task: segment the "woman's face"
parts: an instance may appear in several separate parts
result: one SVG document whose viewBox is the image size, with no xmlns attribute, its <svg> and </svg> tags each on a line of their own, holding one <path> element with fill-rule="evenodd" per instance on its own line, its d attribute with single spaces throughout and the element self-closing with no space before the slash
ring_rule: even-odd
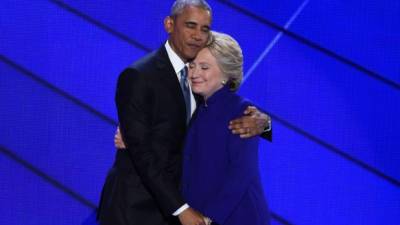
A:
<svg viewBox="0 0 400 225">
<path fill-rule="evenodd" d="M 191 83 L 192 91 L 206 98 L 210 97 L 213 93 L 222 88 L 222 80 L 225 78 L 219 67 L 217 63 L 216 59 L 211 53 L 208 48 L 203 48 L 197 55 L 195 59 L 190 63 L 189 68 L 189 78 Z"/>
</svg>

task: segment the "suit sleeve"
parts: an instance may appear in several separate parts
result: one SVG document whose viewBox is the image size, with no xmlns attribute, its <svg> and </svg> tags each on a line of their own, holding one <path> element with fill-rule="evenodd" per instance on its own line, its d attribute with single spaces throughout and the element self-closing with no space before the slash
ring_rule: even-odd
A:
<svg viewBox="0 0 400 225">
<path fill-rule="evenodd" d="M 262 133 L 261 135 L 260 133 L 260 137 L 269 141 L 272 142 L 272 127 L 271 125 L 271 129 Z M 253 104 L 259 111 L 263 113 L 268 115 L 268 114 L 265 110 L 258 106 Z"/>
<path fill-rule="evenodd" d="M 151 117 L 154 109 L 153 99 L 153 94 L 150 89 L 144 76 L 133 69 L 127 69 L 120 75 L 117 86 L 116 97 L 116 103 L 122 136 L 127 146 L 127 150 L 134 165 L 144 185 L 150 192 L 158 204 L 165 215 L 170 215 L 185 203 L 182 198 L 174 180 L 168 175 L 158 159 L 157 149 L 152 149 L 152 138 L 151 131 L 152 121 Z"/>
<path fill-rule="evenodd" d="M 264 139 L 268 140 L 268 141 L 272 142 L 272 126 L 271 129 L 262 133 L 260 136 L 261 137 Z"/>
<path fill-rule="evenodd" d="M 224 224 L 241 200 L 246 193 L 251 183 L 254 179 L 258 179 L 258 137 L 243 139 L 236 135 L 229 133 L 228 136 L 228 151 L 229 163 L 230 165 L 226 172 L 226 176 L 221 178 L 221 186 L 217 192 L 210 199 L 205 208 L 204 215 L 210 217 L 211 219 L 219 224 Z"/>
</svg>

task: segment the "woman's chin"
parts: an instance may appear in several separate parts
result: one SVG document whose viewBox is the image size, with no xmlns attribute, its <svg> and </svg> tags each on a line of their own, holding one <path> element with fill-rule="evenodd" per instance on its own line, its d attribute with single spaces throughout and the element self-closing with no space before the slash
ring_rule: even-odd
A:
<svg viewBox="0 0 400 225">
<path fill-rule="evenodd" d="M 191 87 L 193 92 L 197 94 L 200 94 L 201 92 L 201 88 L 197 87 L 196 85 L 192 85 Z"/>
<path fill-rule="evenodd" d="M 204 93 L 203 92 L 201 89 L 197 89 L 192 87 L 192 91 L 196 94 L 202 96 L 203 96 Z"/>
<path fill-rule="evenodd" d="M 192 88 L 192 90 L 195 94 L 200 95 L 202 94 L 201 91 L 193 90 Z"/>
</svg>

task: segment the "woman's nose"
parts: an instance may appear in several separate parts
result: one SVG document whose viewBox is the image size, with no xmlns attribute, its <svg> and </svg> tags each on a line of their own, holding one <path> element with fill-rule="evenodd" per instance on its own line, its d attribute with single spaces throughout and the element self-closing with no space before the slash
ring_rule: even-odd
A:
<svg viewBox="0 0 400 225">
<path fill-rule="evenodd" d="M 196 77 L 196 71 L 195 67 L 191 68 L 189 70 L 189 77 L 191 78 Z"/>
</svg>

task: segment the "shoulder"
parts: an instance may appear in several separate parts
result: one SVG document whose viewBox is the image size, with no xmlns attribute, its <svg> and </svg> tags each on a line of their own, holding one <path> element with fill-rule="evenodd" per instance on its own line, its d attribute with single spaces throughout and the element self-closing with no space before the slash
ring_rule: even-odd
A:
<svg viewBox="0 0 400 225">
<path fill-rule="evenodd" d="M 131 64 L 128 68 L 134 69 L 140 71 L 144 71 L 150 68 L 153 68 L 157 60 L 158 56 L 157 51 L 152 51 L 154 52 L 149 53 L 143 57 Z"/>
<path fill-rule="evenodd" d="M 125 84 L 125 85 L 144 82 L 145 78 L 145 77 L 140 71 L 135 68 L 128 67 L 121 72 L 118 79 L 118 84 L 119 88 L 120 86 Z"/>
<path fill-rule="evenodd" d="M 154 51 L 149 53 L 143 57 L 136 61 L 128 67 L 136 70 L 142 73 L 151 73 L 155 72 L 159 69 L 161 69 L 165 67 L 165 65 L 169 65 L 172 66 L 168 57 L 168 55 L 164 46 L 161 46 L 160 48 Z"/>
<path fill-rule="evenodd" d="M 119 77 L 119 81 L 124 81 L 124 80 L 128 82 L 137 81 L 142 81 L 146 80 L 149 74 L 154 74 L 154 73 L 157 63 L 159 56 L 158 52 L 161 50 L 157 50 L 147 54 L 130 65 L 122 71 Z"/>
<path fill-rule="evenodd" d="M 235 92 L 234 94 L 233 92 L 231 96 L 232 110 L 236 116 L 238 115 L 242 115 L 245 109 L 249 106 L 255 105 L 250 101 L 250 100 L 243 97 L 239 95 Z"/>
</svg>

